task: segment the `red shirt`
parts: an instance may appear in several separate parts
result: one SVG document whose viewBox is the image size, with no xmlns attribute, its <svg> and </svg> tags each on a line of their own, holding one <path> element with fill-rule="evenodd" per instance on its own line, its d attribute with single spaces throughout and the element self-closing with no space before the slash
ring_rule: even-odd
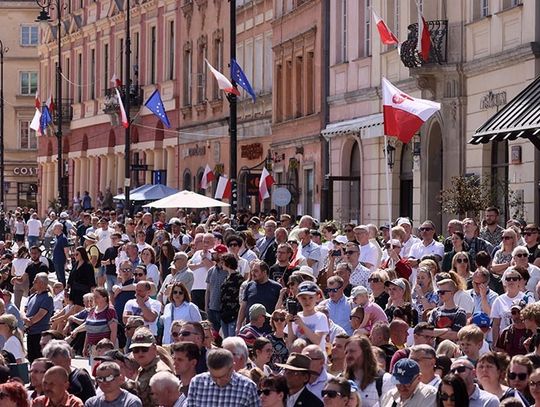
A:
<svg viewBox="0 0 540 407">
<path fill-rule="evenodd" d="M 57 404 L 51 402 L 48 397 L 44 396 L 40 396 L 33 400 L 32 407 L 84 407 L 84 403 L 78 398 L 69 393 L 65 392 L 65 395 L 61 402 Z"/>
</svg>

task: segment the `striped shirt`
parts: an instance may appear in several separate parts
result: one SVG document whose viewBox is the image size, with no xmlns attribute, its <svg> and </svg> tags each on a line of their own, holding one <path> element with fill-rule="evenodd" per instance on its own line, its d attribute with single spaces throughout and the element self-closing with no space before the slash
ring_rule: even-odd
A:
<svg viewBox="0 0 540 407">
<path fill-rule="evenodd" d="M 110 333 L 111 333 L 109 325 L 112 321 L 117 321 L 117 315 L 115 309 L 110 306 L 103 311 L 97 312 L 95 307 L 89 313 L 85 321 L 87 336 L 87 345 L 96 345 L 100 340 L 105 338 L 110 339 Z"/>
</svg>

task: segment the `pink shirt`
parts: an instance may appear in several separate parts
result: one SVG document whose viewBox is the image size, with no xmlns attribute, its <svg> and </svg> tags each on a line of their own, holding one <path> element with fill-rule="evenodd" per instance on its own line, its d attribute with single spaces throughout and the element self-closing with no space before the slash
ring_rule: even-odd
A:
<svg viewBox="0 0 540 407">
<path fill-rule="evenodd" d="M 369 315 L 369 319 L 367 324 L 364 328 L 370 333 L 372 328 L 376 322 L 381 321 L 388 322 L 388 318 L 383 309 L 376 303 L 370 302 L 363 307 L 365 313 Z"/>
</svg>

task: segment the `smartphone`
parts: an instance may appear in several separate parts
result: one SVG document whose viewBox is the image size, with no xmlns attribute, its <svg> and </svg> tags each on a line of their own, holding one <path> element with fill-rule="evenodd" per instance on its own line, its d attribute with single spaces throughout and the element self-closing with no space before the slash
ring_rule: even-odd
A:
<svg viewBox="0 0 540 407">
<path fill-rule="evenodd" d="M 342 255 L 342 251 L 340 250 L 333 250 L 332 252 L 332 256 L 334 257 L 338 257 Z"/>
<path fill-rule="evenodd" d="M 287 310 L 289 314 L 293 315 L 297 315 L 298 311 L 298 305 L 296 301 L 292 300 L 288 300 L 287 303 Z"/>
</svg>

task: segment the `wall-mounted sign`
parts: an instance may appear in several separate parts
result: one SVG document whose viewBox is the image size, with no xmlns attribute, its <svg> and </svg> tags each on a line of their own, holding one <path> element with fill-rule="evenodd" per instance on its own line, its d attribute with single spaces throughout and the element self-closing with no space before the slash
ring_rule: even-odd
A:
<svg viewBox="0 0 540 407">
<path fill-rule="evenodd" d="M 206 154 L 206 146 L 200 146 L 200 148 L 197 144 L 195 147 L 184 149 L 182 150 L 182 154 L 183 158 L 189 157 L 200 156 L 205 156 Z"/>
<path fill-rule="evenodd" d="M 480 110 L 486 110 L 494 107 L 498 107 L 502 106 L 506 104 L 506 91 L 503 91 L 495 93 L 492 91 L 490 91 L 482 97 L 480 103 Z"/>
<path fill-rule="evenodd" d="M 15 167 L 13 170 L 13 174 L 16 175 L 21 176 L 19 175 L 26 176 L 32 176 L 37 175 L 37 168 L 29 167 Z"/>
<path fill-rule="evenodd" d="M 252 143 L 254 144 L 250 144 L 241 146 L 241 157 L 250 160 L 258 159 L 262 158 L 263 154 L 263 147 L 261 143 Z"/>
</svg>

